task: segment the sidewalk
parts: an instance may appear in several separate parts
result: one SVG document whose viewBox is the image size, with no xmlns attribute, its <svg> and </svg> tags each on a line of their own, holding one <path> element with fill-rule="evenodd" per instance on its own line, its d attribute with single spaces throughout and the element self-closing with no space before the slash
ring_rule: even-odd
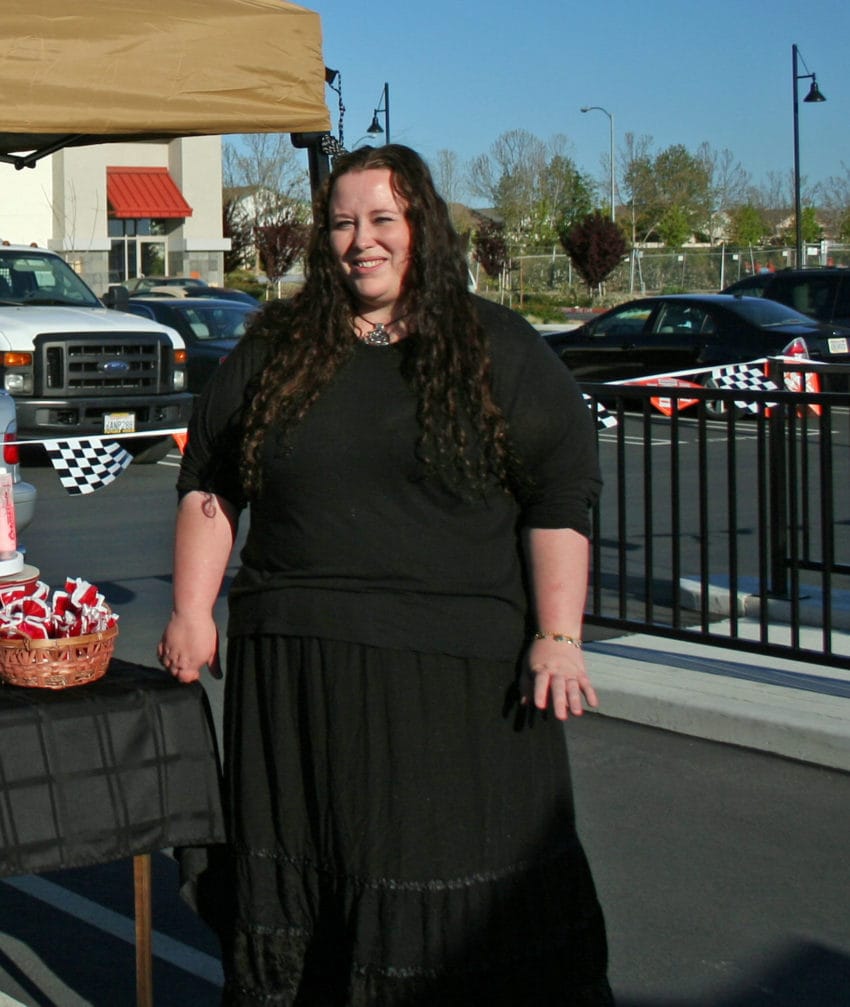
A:
<svg viewBox="0 0 850 1007">
<path fill-rule="evenodd" d="M 600 700 L 599 714 L 663 729 L 745 747 L 850 772 L 850 671 L 737 651 L 733 649 L 642 634 L 594 639 L 594 627 L 589 627 L 585 651 L 589 671 Z M 820 631 L 815 627 L 801 628 L 802 643 L 816 650 Z M 850 634 L 841 633 L 834 649 L 850 654 Z M 749 632 L 757 639 L 758 623 L 740 621 L 739 633 Z M 720 621 L 711 628 L 722 634 L 725 625 Z"/>
</svg>

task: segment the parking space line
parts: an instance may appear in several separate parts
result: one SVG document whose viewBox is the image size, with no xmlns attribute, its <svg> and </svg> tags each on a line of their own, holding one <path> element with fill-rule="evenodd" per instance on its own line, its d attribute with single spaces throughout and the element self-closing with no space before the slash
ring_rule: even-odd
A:
<svg viewBox="0 0 850 1007">
<path fill-rule="evenodd" d="M 16 970 L 30 982 L 46 998 L 45 1003 L 60 1004 L 64 1007 L 92 1007 L 91 1001 L 83 999 L 72 989 L 51 969 L 34 949 L 22 941 L 10 935 L 4 931 L 0 931 L 0 949 L 7 960 L 0 974 L 0 981 L 11 984 L 13 988 L 22 990 L 20 980 L 13 976 L 12 969 Z M 0 1007 L 26 1007 L 25 1003 L 16 999 L 8 993 L 0 991 Z"/>
<path fill-rule="evenodd" d="M 135 945 L 135 924 L 133 920 L 39 876 L 30 875 L 2 879 L 2 883 L 10 886 L 27 895 L 64 912 L 124 942 Z M 154 956 L 192 975 L 218 986 L 223 985 L 223 971 L 219 959 L 154 930 L 152 937 L 152 944 Z"/>
<path fill-rule="evenodd" d="M 600 434 L 598 438 L 600 443 L 615 444 L 619 443 L 619 437 L 615 434 Z M 641 437 L 636 435 L 625 435 L 622 439 L 625 444 L 643 445 L 645 440 Z M 657 438 L 653 438 L 651 442 L 651 446 L 668 446 L 672 443 L 670 439 Z"/>
</svg>

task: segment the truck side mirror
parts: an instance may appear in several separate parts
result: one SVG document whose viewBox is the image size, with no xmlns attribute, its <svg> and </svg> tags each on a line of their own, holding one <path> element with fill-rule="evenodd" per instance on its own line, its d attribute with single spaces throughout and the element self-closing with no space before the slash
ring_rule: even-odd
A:
<svg viewBox="0 0 850 1007">
<path fill-rule="evenodd" d="M 106 307 L 114 310 L 125 311 L 129 310 L 129 292 L 125 286 L 118 284 L 111 284 L 102 299 Z"/>
</svg>

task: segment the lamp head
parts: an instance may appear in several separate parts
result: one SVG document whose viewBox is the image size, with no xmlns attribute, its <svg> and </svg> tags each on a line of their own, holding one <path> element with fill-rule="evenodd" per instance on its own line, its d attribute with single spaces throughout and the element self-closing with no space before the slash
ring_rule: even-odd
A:
<svg viewBox="0 0 850 1007">
<path fill-rule="evenodd" d="M 378 121 L 377 112 L 373 112 L 373 119 L 370 125 L 367 129 L 367 133 L 372 134 L 382 134 L 384 131 Z"/>
<path fill-rule="evenodd" d="M 803 100 L 806 102 L 823 102 L 827 100 L 820 91 L 815 78 L 812 74 L 812 83 L 809 92 Z"/>
<path fill-rule="evenodd" d="M 580 108 L 580 111 L 583 113 L 590 111 L 590 107 L 586 106 Z"/>
</svg>

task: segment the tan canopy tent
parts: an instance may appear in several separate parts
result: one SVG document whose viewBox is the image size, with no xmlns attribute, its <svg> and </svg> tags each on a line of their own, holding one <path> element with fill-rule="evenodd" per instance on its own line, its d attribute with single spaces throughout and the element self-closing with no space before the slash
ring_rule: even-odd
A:
<svg viewBox="0 0 850 1007">
<path fill-rule="evenodd" d="M 21 168 L 62 147 L 117 141 L 160 140 L 180 136 L 262 132 L 293 133 L 296 146 L 311 147 L 329 130 L 329 116 L 324 97 L 326 71 L 323 63 L 320 15 L 284 0 L 62 0 L 3 0 L 0 10 L 0 159 Z"/>
</svg>

